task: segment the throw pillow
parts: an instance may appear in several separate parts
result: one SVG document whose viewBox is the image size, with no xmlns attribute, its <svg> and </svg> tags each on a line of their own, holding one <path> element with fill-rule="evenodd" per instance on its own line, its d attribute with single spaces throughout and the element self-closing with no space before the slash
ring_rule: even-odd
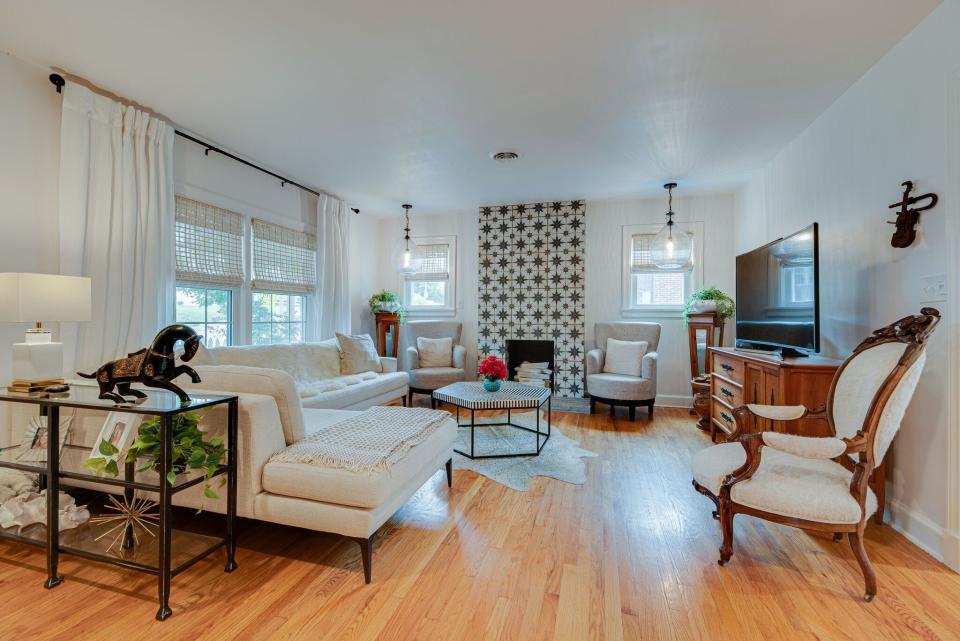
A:
<svg viewBox="0 0 960 641">
<path fill-rule="evenodd" d="M 341 366 L 341 374 L 347 375 L 365 372 L 382 372 L 382 367 L 373 340 L 368 334 L 358 335 L 346 335 L 338 333 L 336 335 L 340 350 Z"/>
<path fill-rule="evenodd" d="M 435 339 L 422 337 L 417 337 L 417 349 L 419 353 L 419 363 L 421 368 L 446 367 L 450 367 L 452 363 L 452 353 L 453 345 L 451 337 Z"/>
<path fill-rule="evenodd" d="M 648 341 L 624 341 L 608 337 L 604 361 L 603 372 L 637 377 L 641 377 L 642 367 L 642 359 L 648 348 Z"/>
</svg>

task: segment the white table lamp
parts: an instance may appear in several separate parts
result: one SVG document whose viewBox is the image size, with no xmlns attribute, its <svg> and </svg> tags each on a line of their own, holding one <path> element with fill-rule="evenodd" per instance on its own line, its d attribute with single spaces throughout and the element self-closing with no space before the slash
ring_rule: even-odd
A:
<svg viewBox="0 0 960 641">
<path fill-rule="evenodd" d="M 0 322 L 35 322 L 35 327 L 26 332 L 25 342 L 13 344 L 13 376 L 15 385 L 63 380 L 63 343 L 52 342 L 50 331 L 42 327 L 42 321 L 88 321 L 91 317 L 91 278 L 50 274 L 24 273 L 0 273 Z"/>
</svg>

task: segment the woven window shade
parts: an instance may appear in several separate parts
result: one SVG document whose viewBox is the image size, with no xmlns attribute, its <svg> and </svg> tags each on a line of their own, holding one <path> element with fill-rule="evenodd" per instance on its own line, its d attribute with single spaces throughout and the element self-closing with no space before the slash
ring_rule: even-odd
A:
<svg viewBox="0 0 960 641">
<path fill-rule="evenodd" d="M 260 220 L 254 219 L 252 223 L 252 252 L 253 274 L 252 287 L 256 289 L 304 293 L 313 293 L 316 286 L 316 239 L 314 235 L 280 226 Z"/>
<path fill-rule="evenodd" d="M 243 220 L 240 214 L 177 195 L 175 209 L 175 246 L 177 279 L 199 283 L 224 286 L 237 286 L 244 282 L 243 259 Z"/>
<path fill-rule="evenodd" d="M 667 270 L 658 268 L 653 262 L 650 246 L 656 234 L 633 234 L 631 241 L 630 266 L 631 271 L 686 272 L 691 271 L 693 267 L 693 261 L 681 268 Z"/>
<path fill-rule="evenodd" d="M 423 257 L 423 263 L 420 271 L 409 278 L 413 279 L 424 280 L 428 279 L 441 280 L 449 278 L 449 262 L 450 246 L 447 244 L 429 244 L 427 245 L 418 245 Z"/>
</svg>

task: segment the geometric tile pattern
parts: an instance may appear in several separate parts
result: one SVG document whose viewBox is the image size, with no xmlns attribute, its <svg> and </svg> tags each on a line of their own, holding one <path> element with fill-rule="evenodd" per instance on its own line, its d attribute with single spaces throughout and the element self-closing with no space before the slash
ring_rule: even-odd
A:
<svg viewBox="0 0 960 641">
<path fill-rule="evenodd" d="M 481 359 L 490 353 L 504 358 L 507 339 L 553 340 L 555 353 L 555 395 L 562 397 L 582 397 L 584 389 L 584 312 L 585 206 L 583 200 L 487 207 L 480 207 L 479 233 L 478 314 L 478 351 Z"/>
</svg>

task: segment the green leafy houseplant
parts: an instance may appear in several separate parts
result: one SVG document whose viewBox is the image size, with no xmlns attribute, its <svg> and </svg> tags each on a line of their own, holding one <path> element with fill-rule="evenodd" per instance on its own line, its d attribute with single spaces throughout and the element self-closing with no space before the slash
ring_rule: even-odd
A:
<svg viewBox="0 0 960 641">
<path fill-rule="evenodd" d="M 207 482 L 204 487 L 204 496 L 213 499 L 220 498 L 212 488 L 210 481 L 225 456 L 225 448 L 222 435 L 205 440 L 206 433 L 199 429 L 201 416 L 193 411 L 173 416 L 171 423 L 172 435 L 171 467 L 165 480 L 173 486 L 178 475 L 189 470 L 203 470 Z M 140 425 L 137 438 L 128 451 L 125 459 L 127 463 L 136 462 L 140 457 L 145 459 L 135 470 L 141 472 L 152 469 L 159 473 L 161 465 L 160 418 L 156 417 L 146 421 Z M 120 451 L 108 441 L 100 441 L 99 452 L 102 456 L 88 459 L 84 464 L 96 472 L 117 476 L 119 472 L 116 458 Z"/>
<path fill-rule="evenodd" d="M 717 305 L 716 310 L 717 321 L 722 322 L 734 315 L 735 309 L 735 305 L 734 300 L 720 289 L 712 287 L 703 287 L 694 292 L 685 305 L 684 312 L 684 319 L 688 318 L 690 314 L 697 313 L 696 308 L 696 303 L 702 301 L 715 301 Z"/>
<path fill-rule="evenodd" d="M 406 310 L 400 301 L 397 295 L 385 289 L 380 292 L 371 296 L 368 303 L 371 313 L 386 312 L 395 313 L 399 318 L 401 323 L 404 322 L 406 315 Z"/>
</svg>

